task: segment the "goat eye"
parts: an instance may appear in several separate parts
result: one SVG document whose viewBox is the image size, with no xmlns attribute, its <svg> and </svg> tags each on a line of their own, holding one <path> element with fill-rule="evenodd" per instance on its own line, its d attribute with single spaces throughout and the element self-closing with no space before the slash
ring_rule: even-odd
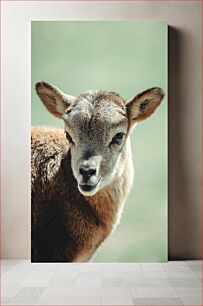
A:
<svg viewBox="0 0 203 306">
<path fill-rule="evenodd" d="M 71 136 L 70 135 L 66 130 L 65 133 L 66 137 L 70 144 L 74 144 L 74 143 Z"/>
<path fill-rule="evenodd" d="M 110 144 L 115 144 L 120 145 L 122 142 L 124 137 L 124 133 L 117 133 L 113 138 Z"/>
</svg>

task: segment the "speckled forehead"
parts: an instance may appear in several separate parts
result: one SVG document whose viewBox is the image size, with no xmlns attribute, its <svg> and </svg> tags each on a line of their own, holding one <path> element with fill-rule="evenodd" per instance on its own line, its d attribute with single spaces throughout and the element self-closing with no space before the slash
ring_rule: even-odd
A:
<svg viewBox="0 0 203 306">
<path fill-rule="evenodd" d="M 102 93 L 97 94 L 93 94 L 85 94 L 78 97 L 78 98 L 72 106 L 68 108 L 64 117 L 65 121 L 70 123 L 72 125 L 79 125 L 79 126 L 83 125 L 87 125 L 90 119 L 92 123 L 99 123 L 105 125 L 109 125 L 119 123 L 122 119 L 127 121 L 127 117 L 125 105 L 123 99 L 119 96 L 114 95 L 116 94 Z"/>
<path fill-rule="evenodd" d="M 92 117 L 96 117 L 97 119 L 102 121 L 103 120 L 109 123 L 119 122 L 123 117 L 126 117 L 126 109 L 117 104 L 112 101 L 104 99 L 98 102 L 93 110 Z"/>
</svg>

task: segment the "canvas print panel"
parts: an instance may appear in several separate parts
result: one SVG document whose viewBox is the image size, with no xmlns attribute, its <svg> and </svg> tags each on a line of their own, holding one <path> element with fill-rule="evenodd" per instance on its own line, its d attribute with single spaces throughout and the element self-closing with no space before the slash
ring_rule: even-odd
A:
<svg viewBox="0 0 203 306">
<path fill-rule="evenodd" d="M 114 262 L 163 261 L 167 260 L 167 23 L 158 21 L 106 22 L 34 21 L 32 25 L 32 154 L 31 162 L 32 187 L 32 262 L 76 262 L 85 261 Z"/>
</svg>

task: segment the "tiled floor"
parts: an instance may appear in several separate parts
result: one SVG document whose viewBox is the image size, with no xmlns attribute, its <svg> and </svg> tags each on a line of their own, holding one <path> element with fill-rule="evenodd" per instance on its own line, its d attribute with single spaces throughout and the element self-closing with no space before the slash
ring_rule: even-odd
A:
<svg viewBox="0 0 203 306">
<path fill-rule="evenodd" d="M 2 298 L 1 305 L 193 305 L 202 305 L 202 261 L 183 261 L 163 263 L 152 263 L 100 264 L 95 263 L 79 264 L 32 264 L 27 260 L 1 260 L 1 283 L 2 287 L 1 294 Z"/>
</svg>

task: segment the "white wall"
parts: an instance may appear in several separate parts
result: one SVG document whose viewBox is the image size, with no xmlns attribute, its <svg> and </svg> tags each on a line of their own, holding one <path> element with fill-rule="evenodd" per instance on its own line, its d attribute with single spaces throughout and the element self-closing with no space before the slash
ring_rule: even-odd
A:
<svg viewBox="0 0 203 306">
<path fill-rule="evenodd" d="M 2 91 L 1 95 L 2 107 L 2 194 L 1 217 L 1 240 L 2 258 L 28 258 L 30 254 L 30 124 L 30 50 L 30 20 L 105 20 L 150 19 L 167 20 L 170 26 L 169 33 L 169 144 L 169 232 L 169 257 L 174 258 L 201 258 L 201 152 L 201 52 L 201 2 L 197 1 L 176 2 L 172 1 L 128 1 L 117 2 L 103 1 L 99 2 L 69 1 L 5 1 L 1 3 L 2 9 Z"/>
</svg>

